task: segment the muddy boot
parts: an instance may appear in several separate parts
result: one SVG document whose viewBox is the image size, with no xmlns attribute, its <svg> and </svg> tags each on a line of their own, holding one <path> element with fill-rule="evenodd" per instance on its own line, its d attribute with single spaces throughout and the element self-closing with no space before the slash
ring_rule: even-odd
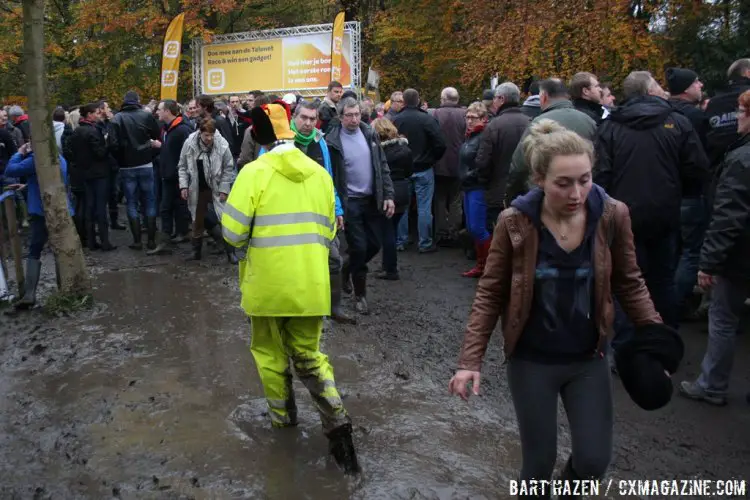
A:
<svg viewBox="0 0 750 500">
<path fill-rule="evenodd" d="M 358 474 L 360 470 L 352 438 L 352 428 L 351 424 L 346 424 L 335 429 L 328 434 L 329 444 L 329 451 L 333 456 L 338 465 L 344 469 L 345 474 L 352 475 Z"/>
<path fill-rule="evenodd" d="M 155 249 L 146 251 L 146 254 L 150 256 L 157 255 L 171 255 L 172 251 L 169 247 L 171 243 L 169 235 L 162 233 L 158 233 L 157 238 L 157 244 Z"/>
<path fill-rule="evenodd" d="M 156 217 L 147 217 L 146 223 L 147 233 L 147 248 L 150 252 L 157 248 L 156 242 L 157 224 Z"/>
<path fill-rule="evenodd" d="M 342 278 L 340 274 L 330 274 L 331 300 L 331 319 L 339 323 L 346 324 L 356 324 L 357 322 L 355 318 L 345 313 L 341 304 L 342 298 Z"/>
<path fill-rule="evenodd" d="M 133 243 L 129 247 L 130 249 L 135 250 L 143 250 L 142 240 L 141 225 L 139 218 L 129 218 L 128 220 L 130 228 L 133 238 Z"/>
<path fill-rule="evenodd" d="M 356 305 L 355 306 L 358 313 L 364 315 L 369 315 L 369 309 L 366 297 L 366 275 L 352 277 Z"/>
<path fill-rule="evenodd" d="M 28 258 L 26 262 L 26 273 L 24 285 L 24 296 L 13 305 L 16 310 L 25 310 L 30 309 L 36 304 L 36 293 L 38 284 L 40 277 L 41 265 L 41 261 L 37 259 Z"/>
<path fill-rule="evenodd" d="M 202 258 L 202 238 L 193 238 L 192 242 L 193 252 L 192 256 L 187 259 L 189 261 L 200 261 Z"/>
<path fill-rule="evenodd" d="M 348 262 L 345 262 L 342 267 L 341 275 L 342 279 L 342 292 L 348 295 L 351 295 L 353 291 L 351 274 L 350 273 L 350 268 Z"/>
<path fill-rule="evenodd" d="M 222 229 L 220 225 L 214 225 L 211 229 L 207 231 L 211 238 L 208 243 L 212 242 L 215 246 L 215 250 L 211 253 L 214 255 L 223 255 L 226 251 L 225 242 L 223 238 Z"/>
</svg>

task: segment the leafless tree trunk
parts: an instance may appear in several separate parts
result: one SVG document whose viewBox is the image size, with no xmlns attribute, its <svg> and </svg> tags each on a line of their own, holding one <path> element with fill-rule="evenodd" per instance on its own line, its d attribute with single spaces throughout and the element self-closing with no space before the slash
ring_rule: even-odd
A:
<svg viewBox="0 0 750 500">
<path fill-rule="evenodd" d="M 51 114 L 47 101 L 47 82 L 45 62 L 44 20 L 45 0 L 23 0 L 24 69 L 26 74 L 31 132 L 35 166 L 43 204 L 50 243 L 59 265 L 60 292 L 73 296 L 84 296 L 91 293 L 91 285 L 80 242 L 69 213 L 67 191 L 60 172 L 60 163 L 53 133 Z"/>
</svg>

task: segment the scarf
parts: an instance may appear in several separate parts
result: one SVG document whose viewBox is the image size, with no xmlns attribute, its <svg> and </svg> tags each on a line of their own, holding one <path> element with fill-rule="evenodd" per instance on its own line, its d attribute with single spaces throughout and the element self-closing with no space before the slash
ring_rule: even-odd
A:
<svg viewBox="0 0 750 500">
<path fill-rule="evenodd" d="M 478 125 L 477 125 L 471 129 L 466 131 L 466 137 L 468 138 L 483 131 L 486 125 L 486 124 L 482 123 Z"/>
<path fill-rule="evenodd" d="M 295 134 L 295 141 L 305 147 L 309 146 L 314 140 L 317 132 L 314 128 L 309 135 L 305 136 L 301 134 L 298 130 L 293 119 L 290 124 L 292 130 Z"/>
</svg>

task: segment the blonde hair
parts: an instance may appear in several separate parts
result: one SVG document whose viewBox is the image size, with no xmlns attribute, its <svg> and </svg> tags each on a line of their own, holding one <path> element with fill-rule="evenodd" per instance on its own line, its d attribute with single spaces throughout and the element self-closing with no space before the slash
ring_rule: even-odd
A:
<svg viewBox="0 0 750 500">
<path fill-rule="evenodd" d="M 79 125 L 80 115 L 80 111 L 79 109 L 75 109 L 75 110 L 69 113 L 68 119 L 72 129 L 75 130 Z"/>
<path fill-rule="evenodd" d="M 483 118 L 488 116 L 488 111 L 486 106 L 480 100 L 469 105 L 466 110 L 466 115 L 470 112 L 476 112 L 479 116 L 479 118 Z"/>
<path fill-rule="evenodd" d="M 372 121 L 371 125 L 374 129 L 378 135 L 381 141 L 391 140 L 399 137 L 398 131 L 394 124 L 387 118 L 379 118 Z"/>
<path fill-rule="evenodd" d="M 594 160 L 594 153 L 593 144 L 572 131 L 549 119 L 543 119 L 530 126 L 528 135 L 523 141 L 523 150 L 526 162 L 530 169 L 535 180 L 540 180 L 545 178 L 548 172 L 549 166 L 553 159 L 558 156 L 587 155 L 593 166 Z"/>
</svg>

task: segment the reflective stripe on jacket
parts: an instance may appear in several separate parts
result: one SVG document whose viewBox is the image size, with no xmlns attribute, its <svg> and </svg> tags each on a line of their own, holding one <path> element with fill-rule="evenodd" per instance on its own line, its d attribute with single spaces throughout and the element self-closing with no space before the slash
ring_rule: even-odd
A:
<svg viewBox="0 0 750 500">
<path fill-rule="evenodd" d="M 328 266 L 329 245 L 335 234 L 335 207 L 333 183 L 329 174 L 290 142 L 277 147 L 255 160 L 250 167 L 241 170 L 229 195 L 222 218 L 223 235 L 226 241 L 236 247 L 249 246 L 247 256 L 240 266 L 240 288 L 242 292 L 242 308 L 250 316 L 325 316 L 330 314 L 330 280 Z"/>
</svg>

